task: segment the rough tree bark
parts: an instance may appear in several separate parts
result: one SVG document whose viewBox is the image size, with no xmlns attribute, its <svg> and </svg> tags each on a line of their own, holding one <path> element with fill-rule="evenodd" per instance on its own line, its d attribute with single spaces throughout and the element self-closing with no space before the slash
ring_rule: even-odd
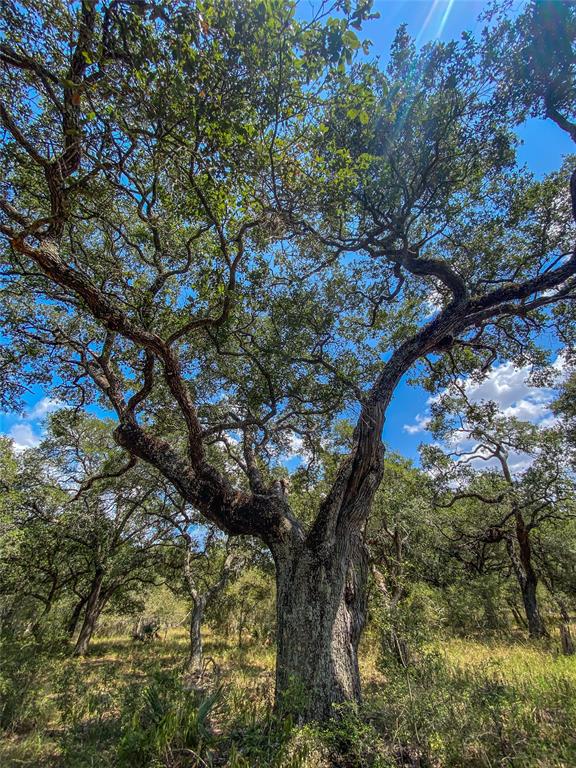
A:
<svg viewBox="0 0 576 768">
<path fill-rule="evenodd" d="M 301 720 L 323 719 L 331 715 L 332 705 L 360 698 L 360 682 L 357 653 L 366 613 L 366 593 L 367 561 L 360 535 L 356 534 L 354 545 L 347 557 L 341 558 L 338 550 L 316 552 L 305 546 L 292 553 L 288 558 L 276 561 L 277 571 L 277 624 L 276 703 L 279 710 L 284 711 L 292 709 Z"/>
</svg>

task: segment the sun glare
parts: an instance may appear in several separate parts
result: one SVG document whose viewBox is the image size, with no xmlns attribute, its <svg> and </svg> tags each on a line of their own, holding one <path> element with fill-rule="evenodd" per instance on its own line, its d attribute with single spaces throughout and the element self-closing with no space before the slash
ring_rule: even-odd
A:
<svg viewBox="0 0 576 768">
<path fill-rule="evenodd" d="M 433 0 L 429 11 L 416 38 L 417 42 L 421 41 L 423 37 L 429 36 L 432 38 L 440 38 L 443 32 L 454 4 L 455 0 Z M 434 33 L 433 28 L 437 23 L 437 27 Z M 438 23 L 439 14 L 442 13 L 442 14 Z"/>
</svg>

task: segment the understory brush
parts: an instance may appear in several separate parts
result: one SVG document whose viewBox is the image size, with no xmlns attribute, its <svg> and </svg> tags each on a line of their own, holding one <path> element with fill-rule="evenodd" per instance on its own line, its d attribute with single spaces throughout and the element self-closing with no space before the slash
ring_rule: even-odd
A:
<svg viewBox="0 0 576 768">
<path fill-rule="evenodd" d="M 249 644 L 240 650 L 210 636 L 205 651 L 215 659 L 208 674 L 199 682 L 185 673 L 186 634 L 179 629 L 157 643 L 135 644 L 125 639 L 97 639 L 88 658 L 68 659 L 63 651 L 47 654 L 26 643 L 2 661 L 2 704 L 4 740 L 0 745 L 1 768 L 279 768 L 496 768 L 570 768 L 576 764 L 576 659 L 554 656 L 546 647 L 535 644 L 509 644 L 459 639 L 429 641 L 413 654 L 406 668 L 389 655 L 377 663 L 367 654 L 363 662 L 365 694 L 362 708 L 340 707 L 328 723 L 299 726 L 297 715 L 278 717 L 273 712 L 273 679 L 270 648 Z M 294 713 L 300 692 L 296 691 L 288 709 Z"/>
<path fill-rule="evenodd" d="M 181 676 L 175 673 L 157 672 L 149 683 L 137 690 L 135 683 L 126 690 L 117 755 L 119 768 L 141 768 L 145 766 L 171 766 L 204 764 L 215 739 L 209 718 L 222 697 L 219 688 L 205 695 L 199 691 L 187 689 L 183 684 Z"/>
<path fill-rule="evenodd" d="M 42 647 L 33 637 L 25 637 L 23 641 L 17 641 L 12 638 L 1 638 L 0 643 L 0 732 L 25 732 L 46 725 L 47 703 L 43 695 L 39 694 L 44 688 L 47 675 L 56 663 L 48 648 Z"/>
<path fill-rule="evenodd" d="M 486 652 L 474 657 L 479 643 L 461 641 L 442 650 L 440 646 L 422 652 L 416 661 L 405 668 L 390 661 L 380 667 L 387 680 L 381 689 L 372 693 L 369 704 L 371 721 L 394 746 L 400 764 L 434 768 L 487 768 L 506 765 L 516 768 L 567 768 L 576 764 L 576 666 L 571 659 L 555 658 L 549 653 L 526 646 L 512 646 L 506 655 Z"/>
</svg>

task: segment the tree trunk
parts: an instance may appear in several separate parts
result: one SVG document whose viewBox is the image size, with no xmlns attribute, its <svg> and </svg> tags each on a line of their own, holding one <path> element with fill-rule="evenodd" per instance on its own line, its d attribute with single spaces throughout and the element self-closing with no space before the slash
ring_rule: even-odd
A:
<svg viewBox="0 0 576 768">
<path fill-rule="evenodd" d="M 512 600 L 509 600 L 508 603 L 514 618 L 519 627 L 523 629 L 527 628 L 527 623 L 525 618 L 521 614 L 517 607 Z"/>
<path fill-rule="evenodd" d="M 52 600 L 46 602 L 40 615 L 31 625 L 29 630 L 38 644 L 43 642 L 44 636 L 44 631 L 43 622 L 51 611 L 52 605 Z"/>
<path fill-rule="evenodd" d="M 573 639 L 571 634 L 570 623 L 570 617 L 567 609 L 563 601 L 558 600 L 560 611 L 561 622 L 560 627 L 560 632 L 562 652 L 565 655 L 572 655 L 576 652 Z"/>
<path fill-rule="evenodd" d="M 44 620 L 50 612 L 57 592 L 57 578 L 52 577 L 51 589 L 43 604 L 43 609 L 40 615 L 31 625 L 29 630 L 32 634 L 37 642 L 40 643 L 43 641 L 44 633 L 42 625 Z"/>
<path fill-rule="evenodd" d="M 67 631 L 69 638 L 73 637 L 76 631 L 77 626 L 83 609 L 87 602 L 85 598 L 81 598 L 77 603 L 73 611 L 67 626 Z"/>
<path fill-rule="evenodd" d="M 396 626 L 398 622 L 396 618 L 398 605 L 403 595 L 403 590 L 399 581 L 401 574 L 401 566 L 395 575 L 392 594 L 390 594 L 384 575 L 373 562 L 372 567 L 373 577 L 379 593 L 382 610 L 387 614 L 389 625 L 389 630 L 384 632 L 382 638 L 382 645 L 384 652 L 390 652 L 401 666 L 408 667 L 410 656 L 408 642 L 399 635 Z M 396 562 L 400 567 L 402 554 L 401 548 L 397 543 L 396 548 Z M 394 536 L 396 543 L 400 541 L 396 530 Z"/>
<path fill-rule="evenodd" d="M 243 644 L 243 634 L 245 623 L 245 618 L 244 601 L 242 601 L 241 606 L 238 623 L 237 630 L 237 640 L 238 648 L 242 648 Z"/>
<path fill-rule="evenodd" d="M 276 709 L 283 712 L 289 711 L 301 722 L 326 719 L 333 714 L 333 705 L 349 701 L 356 702 L 360 701 L 360 681 L 357 656 L 358 645 L 365 619 L 366 603 L 366 583 L 368 564 L 360 534 L 351 533 L 344 553 L 339 547 L 342 543 L 317 551 L 305 544 L 284 558 L 276 557 L 277 589 L 277 649 L 276 672 Z"/>
<path fill-rule="evenodd" d="M 525 525 L 521 512 L 517 508 L 515 512 L 516 524 L 516 539 L 518 546 L 518 554 L 516 553 L 513 542 L 509 539 L 506 544 L 521 590 L 528 627 L 530 638 L 538 638 L 547 636 L 547 632 L 539 610 L 537 595 L 538 578 L 532 564 L 532 555 L 529 531 Z"/>
<path fill-rule="evenodd" d="M 100 599 L 104 574 L 103 569 L 98 569 L 92 583 L 90 594 L 87 601 L 82 625 L 73 653 L 76 656 L 82 656 L 86 655 L 95 629 L 97 621 L 104 605 Z"/>
<path fill-rule="evenodd" d="M 190 645 L 190 650 L 188 662 L 188 667 L 190 671 L 200 671 L 202 667 L 203 652 L 202 643 L 201 628 L 205 606 L 204 598 L 198 597 L 193 603 L 191 614 L 189 631 Z"/>
<path fill-rule="evenodd" d="M 523 601 L 527 620 L 529 633 L 530 637 L 537 638 L 546 636 L 547 634 L 543 621 L 540 614 L 537 598 L 537 580 L 533 572 L 529 577 L 524 579 L 523 583 L 521 584 Z"/>
</svg>

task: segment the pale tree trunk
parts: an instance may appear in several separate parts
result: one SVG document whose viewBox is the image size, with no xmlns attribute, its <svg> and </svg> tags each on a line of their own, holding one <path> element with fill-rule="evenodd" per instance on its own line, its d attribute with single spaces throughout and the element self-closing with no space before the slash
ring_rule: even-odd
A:
<svg viewBox="0 0 576 768">
<path fill-rule="evenodd" d="M 202 668 L 203 654 L 203 650 L 201 630 L 206 601 L 201 596 L 197 595 L 193 599 L 193 604 L 190 618 L 189 635 L 190 645 L 189 656 L 187 666 L 190 671 L 200 671 Z"/>
<path fill-rule="evenodd" d="M 379 594 L 382 609 L 387 613 L 389 625 L 388 630 L 382 637 L 383 649 L 392 653 L 395 658 L 405 669 L 408 665 L 410 658 L 410 652 L 407 640 L 398 633 L 398 607 L 404 592 L 402 585 L 403 577 L 403 547 L 404 541 L 397 526 L 392 531 L 385 523 L 380 531 L 386 535 L 393 547 L 394 555 L 392 563 L 388 569 L 389 584 L 375 561 L 371 567 L 373 578 Z"/>
<path fill-rule="evenodd" d="M 388 631 L 382 638 L 382 643 L 385 651 L 387 650 L 392 653 L 398 663 L 406 669 L 410 661 L 410 649 L 407 640 L 401 636 L 398 632 L 397 608 L 402 596 L 402 587 L 397 583 L 391 596 L 389 592 L 384 576 L 377 567 L 373 564 L 372 571 L 380 596 L 383 610 L 388 614 L 388 618 L 389 624 Z"/>
<path fill-rule="evenodd" d="M 277 580 L 277 650 L 276 673 L 276 706 L 279 711 L 291 711 L 301 721 L 326 719 L 333 714 L 333 705 L 349 701 L 357 702 L 360 698 L 360 681 L 357 652 L 366 612 L 366 583 L 368 564 L 360 534 L 356 534 L 350 553 L 345 558 L 336 546 L 332 551 L 315 551 L 305 545 L 284 559 L 276 558 Z"/>
<path fill-rule="evenodd" d="M 99 617 L 103 607 L 103 603 L 101 599 L 102 585 L 104 574 L 103 569 L 98 569 L 91 586 L 91 590 L 86 605 L 83 622 L 80 631 L 73 653 L 76 656 L 82 656 L 86 655 Z"/>
<path fill-rule="evenodd" d="M 198 588 L 194 573 L 193 563 L 195 558 L 190 548 L 192 540 L 187 532 L 184 536 L 187 546 L 186 556 L 184 562 L 184 573 L 192 603 L 192 607 L 190 617 L 189 636 L 190 645 L 187 666 L 190 671 L 197 672 L 202 671 L 203 654 L 202 637 L 201 633 L 203 617 L 206 607 L 210 602 L 224 587 L 234 567 L 235 559 L 233 555 L 228 555 L 223 565 L 218 580 L 202 593 Z"/>
</svg>

